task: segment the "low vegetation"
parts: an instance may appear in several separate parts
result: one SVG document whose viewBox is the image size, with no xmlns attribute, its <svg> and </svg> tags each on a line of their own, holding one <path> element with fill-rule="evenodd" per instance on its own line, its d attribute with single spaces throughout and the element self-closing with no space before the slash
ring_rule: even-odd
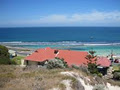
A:
<svg viewBox="0 0 120 90">
<path fill-rule="evenodd" d="M 56 58 L 51 60 L 50 60 L 45 63 L 45 65 L 48 69 L 61 68 L 67 68 L 68 67 L 67 62 L 64 61 L 64 59 Z"/>
<path fill-rule="evenodd" d="M 60 88 L 60 90 L 65 90 L 66 87 L 65 86 L 63 83 L 60 83 L 64 80 L 71 80 L 71 88 L 73 88 L 73 90 L 77 90 L 77 88 L 81 88 L 78 86 L 81 85 L 75 77 L 77 77 L 76 75 L 73 77 L 65 75 L 62 75 L 61 72 L 71 72 L 78 73 L 78 75 L 82 75 L 81 78 L 85 81 L 86 85 L 87 85 L 88 82 L 91 85 L 102 84 L 104 82 L 108 82 L 112 84 L 112 85 L 116 85 L 119 86 L 120 84 L 120 82 L 112 80 L 105 80 L 101 78 L 96 76 L 94 77 L 93 75 L 86 73 L 86 68 L 82 67 L 78 67 L 82 69 L 67 68 L 61 69 L 60 68 L 54 69 L 47 69 L 43 68 L 29 67 L 22 68 L 14 65 L 0 65 L 0 90 L 22 90 L 47 90 L 52 89 L 56 87 Z M 94 90 L 102 90 L 100 89 L 104 86 L 99 85 L 94 87 Z M 88 81 L 84 80 L 84 79 L 88 78 L 90 80 Z M 83 88 L 82 90 L 84 90 Z"/>
<path fill-rule="evenodd" d="M 72 65 L 71 66 L 71 67 L 76 69 L 80 69 L 79 66 L 78 66 L 74 64 Z"/>
<path fill-rule="evenodd" d="M 113 63 L 115 64 L 112 64 L 113 70 L 116 70 L 114 71 L 119 70 L 120 70 L 120 64 L 119 63 L 117 64 Z"/>
<path fill-rule="evenodd" d="M 97 84 L 99 85 L 94 85 L 96 86 L 92 89 L 95 90 L 106 90 L 104 89 L 105 87 L 105 86 L 101 84 Z"/>
<path fill-rule="evenodd" d="M 60 72 L 67 71 L 71 71 L 71 69 L 47 69 L 30 67 L 22 68 L 17 66 L 7 65 L 0 65 L 0 89 L 5 89 L 16 90 L 20 89 L 21 90 L 21 89 L 26 90 L 47 90 L 55 87 L 64 88 L 63 84 L 62 86 L 60 82 L 60 81 L 68 79 L 73 80 L 71 81 L 75 82 L 75 79 L 69 76 L 65 76 L 60 74 Z"/>
<path fill-rule="evenodd" d="M 24 56 L 17 56 L 11 59 L 12 64 L 16 65 L 20 65 L 21 64 L 21 60 L 25 58 Z"/>
<path fill-rule="evenodd" d="M 15 65 L 20 65 L 21 63 L 21 59 L 25 58 L 23 56 L 19 56 L 15 57 L 10 60 L 9 57 L 8 49 L 4 46 L 1 46 L 0 44 L 0 64 L 3 64 L 1 65 L 0 66 L 0 89 L 5 89 L 16 90 L 20 89 L 27 90 L 46 90 L 51 89 L 55 87 L 57 87 L 62 90 L 65 90 L 66 86 L 62 83 L 59 82 L 66 80 L 70 80 L 71 82 L 71 88 L 73 88 L 73 90 L 78 90 L 78 88 L 81 88 L 84 90 L 84 86 L 83 89 L 82 86 L 79 81 L 75 78 L 73 78 L 77 76 L 71 77 L 72 76 L 61 75 L 60 72 L 71 71 L 76 73 L 76 72 L 81 75 L 88 78 L 90 80 L 89 83 L 89 84 L 94 86 L 93 90 L 103 90 L 104 86 L 101 84 L 108 82 L 114 85 L 120 86 L 120 82 L 117 81 L 120 80 L 120 69 L 119 65 L 116 70 L 116 66 L 115 69 L 113 73 L 113 79 L 105 80 L 102 79 L 102 74 L 98 71 L 97 67 L 98 65 L 96 64 L 97 58 L 95 57 L 98 57 L 93 54 L 95 53 L 94 51 L 90 51 L 86 58 L 88 60 L 86 65 L 80 66 L 73 65 L 70 67 L 69 68 L 67 62 L 64 61 L 64 59 L 57 58 L 50 60 L 49 60 L 46 62 L 45 63 L 46 69 L 41 67 L 42 68 L 31 67 L 27 67 L 23 68 Z M 86 85 L 89 82 L 85 80 Z M 82 77 L 81 77 L 79 78 L 86 79 Z M 97 86 L 96 84 L 97 82 Z M 79 86 L 81 85 L 81 87 Z M 98 77 L 99 76 L 101 77 Z"/>
<path fill-rule="evenodd" d="M 115 65 L 115 64 L 111 67 L 113 67 L 113 78 L 114 80 L 118 80 L 119 82 L 120 78 L 120 64 Z"/>
<path fill-rule="evenodd" d="M 10 60 L 9 56 L 10 56 L 8 52 L 8 49 L 4 46 L 0 45 L 0 64 L 10 64 L 11 63 Z"/>
<path fill-rule="evenodd" d="M 118 80 L 120 80 L 120 72 L 114 72 L 113 77 L 113 79 Z"/>
<path fill-rule="evenodd" d="M 18 56 L 14 57 L 11 59 L 10 60 L 10 55 L 8 51 L 8 48 L 4 46 L 0 45 L 0 65 L 20 65 L 21 63 L 21 59 L 25 58 L 22 56 Z"/>
</svg>

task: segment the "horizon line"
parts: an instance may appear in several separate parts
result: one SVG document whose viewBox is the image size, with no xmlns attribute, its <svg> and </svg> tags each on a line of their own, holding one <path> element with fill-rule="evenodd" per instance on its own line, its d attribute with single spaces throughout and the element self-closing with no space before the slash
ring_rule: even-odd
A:
<svg viewBox="0 0 120 90">
<path fill-rule="evenodd" d="M 44 27 L 42 28 L 53 27 L 114 27 L 119 28 L 120 26 L 12 26 L 8 27 L 0 27 L 1 28 L 37 28 Z"/>
</svg>

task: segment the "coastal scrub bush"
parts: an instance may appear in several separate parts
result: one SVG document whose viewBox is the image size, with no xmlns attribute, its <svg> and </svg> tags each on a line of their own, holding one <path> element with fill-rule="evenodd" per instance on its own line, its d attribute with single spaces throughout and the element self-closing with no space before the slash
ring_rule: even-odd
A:
<svg viewBox="0 0 120 90">
<path fill-rule="evenodd" d="M 22 56 L 18 56 L 11 59 L 12 64 L 20 65 L 21 63 L 21 59 L 25 58 Z"/>
<path fill-rule="evenodd" d="M 54 58 L 56 59 L 48 60 L 47 64 L 46 62 L 45 65 L 48 69 L 59 68 L 67 68 L 68 67 L 67 62 L 64 61 L 64 59 Z"/>
<path fill-rule="evenodd" d="M 79 66 L 78 66 L 74 64 L 72 66 L 71 64 L 72 68 L 79 69 Z"/>
<path fill-rule="evenodd" d="M 93 63 L 89 63 L 88 65 L 88 69 L 90 72 L 90 73 L 94 74 L 98 74 L 98 72 L 97 65 Z"/>
<path fill-rule="evenodd" d="M 120 72 L 114 72 L 113 77 L 113 79 L 118 80 L 120 80 Z"/>
<path fill-rule="evenodd" d="M 94 90 L 105 90 L 105 86 L 101 84 L 97 84 L 99 85 L 95 85 L 93 89 Z"/>
<path fill-rule="evenodd" d="M 91 73 L 89 72 L 87 66 L 81 65 L 80 64 L 79 69 L 87 74 Z"/>
<path fill-rule="evenodd" d="M 96 74 L 100 77 L 102 77 L 104 75 L 101 73 Z"/>
<path fill-rule="evenodd" d="M 8 50 L 5 46 L 0 45 L 0 64 L 10 64 L 10 60 Z"/>
<path fill-rule="evenodd" d="M 114 74 L 116 72 L 120 73 L 120 70 L 114 70 L 112 73 Z"/>
<path fill-rule="evenodd" d="M 55 57 L 55 59 L 60 60 L 61 60 L 66 68 L 68 67 L 67 61 L 66 63 L 63 58 L 59 59 L 61 58 Z"/>
</svg>

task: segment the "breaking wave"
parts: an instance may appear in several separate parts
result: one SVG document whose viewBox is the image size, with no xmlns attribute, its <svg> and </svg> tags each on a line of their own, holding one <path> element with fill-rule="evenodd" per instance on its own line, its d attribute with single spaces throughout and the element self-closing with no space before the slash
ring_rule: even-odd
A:
<svg viewBox="0 0 120 90">
<path fill-rule="evenodd" d="M 0 44 L 7 45 L 75 45 L 88 46 L 92 46 L 90 45 L 95 46 L 99 46 L 112 45 L 120 45 L 120 43 L 114 43 L 100 42 L 82 42 L 72 41 L 68 41 L 54 42 L 27 42 L 17 41 L 13 41 L 11 42 L 0 42 Z"/>
</svg>

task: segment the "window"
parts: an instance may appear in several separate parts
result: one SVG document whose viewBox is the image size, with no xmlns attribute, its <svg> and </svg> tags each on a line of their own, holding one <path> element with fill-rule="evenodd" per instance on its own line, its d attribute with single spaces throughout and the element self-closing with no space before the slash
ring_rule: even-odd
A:
<svg viewBox="0 0 120 90">
<path fill-rule="evenodd" d="M 38 65 L 41 65 L 41 62 L 38 62 Z"/>
<path fill-rule="evenodd" d="M 27 59 L 26 61 L 26 65 L 30 64 L 29 63 Z"/>
</svg>

